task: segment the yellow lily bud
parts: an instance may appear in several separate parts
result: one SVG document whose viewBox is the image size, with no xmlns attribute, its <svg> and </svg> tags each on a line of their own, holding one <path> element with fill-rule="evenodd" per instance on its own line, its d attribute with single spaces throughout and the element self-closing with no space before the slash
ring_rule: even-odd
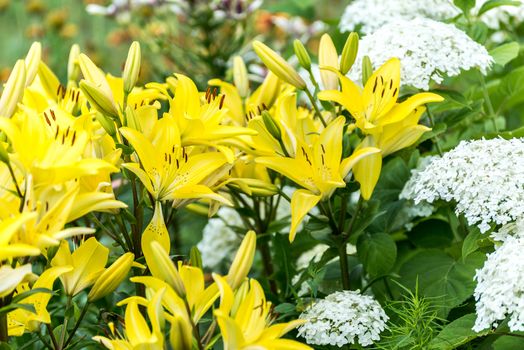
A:
<svg viewBox="0 0 524 350">
<path fill-rule="evenodd" d="M 1 97 L 0 98 L 0 116 L 10 118 L 13 114 L 16 109 L 18 102 L 22 99 L 25 85 L 26 78 L 26 74 L 25 63 L 23 60 L 18 60 L 13 69 L 8 79 Z"/>
<path fill-rule="evenodd" d="M 183 350 L 191 350 L 193 337 L 192 336 L 192 328 L 188 321 L 183 318 L 179 315 L 175 314 L 171 321 L 170 341 L 172 349 Z"/>
<path fill-rule="evenodd" d="M 79 57 L 80 53 L 80 48 L 78 44 L 75 44 L 71 46 L 71 47 L 68 60 L 67 71 L 68 81 L 77 81 L 79 77 L 80 72 L 80 68 L 78 62 Z"/>
<path fill-rule="evenodd" d="M 358 51 L 359 37 L 355 31 L 349 34 L 342 51 L 340 63 L 340 71 L 344 76 L 349 71 L 354 63 L 357 56 Z"/>
<path fill-rule="evenodd" d="M 181 298 L 185 298 L 186 294 L 185 286 L 177 268 L 175 266 L 168 254 L 160 243 L 156 241 L 151 241 L 150 246 L 153 253 L 152 259 L 148 260 L 149 268 L 153 276 L 162 280 L 169 284 Z"/>
<path fill-rule="evenodd" d="M 90 81 L 82 80 L 80 83 L 80 88 L 84 94 L 91 105 L 97 110 L 101 113 L 112 118 L 118 118 L 118 112 L 115 105 L 109 97 L 98 87 Z"/>
<path fill-rule="evenodd" d="M 269 70 L 275 74 L 279 78 L 285 82 L 294 86 L 298 89 L 305 89 L 306 83 L 287 61 L 270 48 L 261 42 L 255 40 L 252 45 L 256 53 Z"/>
<path fill-rule="evenodd" d="M 141 52 L 140 45 L 136 40 L 131 44 L 125 64 L 123 74 L 124 92 L 129 93 L 133 89 L 138 79 L 138 76 L 140 72 L 141 62 Z"/>
<path fill-rule="evenodd" d="M 107 133 L 112 137 L 116 135 L 116 128 L 113 120 L 100 113 L 96 113 L 96 118 L 97 120 Z"/>
<path fill-rule="evenodd" d="M 337 70 L 339 69 L 338 54 L 335 46 L 331 38 L 328 34 L 324 34 L 321 38 L 320 42 L 319 51 L 319 66 L 331 67 Z M 338 77 L 335 73 L 328 70 L 322 70 L 320 71 L 322 83 L 325 90 L 338 90 Z"/>
<path fill-rule="evenodd" d="M 255 253 L 256 245 L 256 233 L 253 231 L 248 231 L 242 242 L 238 251 L 232 263 L 227 276 L 227 281 L 233 290 L 236 290 L 243 282 L 247 276 L 250 269 L 253 263 Z"/>
<path fill-rule="evenodd" d="M 40 42 L 34 42 L 31 46 L 25 59 L 26 72 L 26 76 L 25 85 L 26 87 L 30 85 L 33 81 L 38 71 L 38 69 L 41 59 L 41 52 L 42 50 Z"/>
<path fill-rule="evenodd" d="M 243 60 L 240 56 L 235 56 L 233 60 L 233 74 L 234 84 L 238 91 L 239 95 L 243 98 L 247 97 L 249 94 L 249 81 L 247 69 Z"/>
<path fill-rule="evenodd" d="M 372 63 L 369 57 L 370 56 L 364 56 L 362 62 L 362 84 L 365 85 L 373 73 L 373 68 Z"/>
<path fill-rule="evenodd" d="M 125 278 L 130 270 L 134 260 L 134 254 L 129 252 L 123 255 L 119 258 L 100 275 L 93 286 L 88 295 L 88 301 L 91 302 L 95 301 L 113 292 Z"/>
<path fill-rule="evenodd" d="M 305 69 L 309 71 L 311 68 L 311 59 L 307 51 L 307 50 L 301 41 L 297 39 L 295 39 L 293 43 L 295 55 L 297 56 L 300 65 Z"/>
<path fill-rule="evenodd" d="M 279 127 L 276 123 L 274 119 L 272 117 L 267 111 L 263 111 L 262 114 L 262 119 L 265 126 L 267 130 L 275 139 L 280 140 L 282 136 L 281 131 Z"/>
</svg>

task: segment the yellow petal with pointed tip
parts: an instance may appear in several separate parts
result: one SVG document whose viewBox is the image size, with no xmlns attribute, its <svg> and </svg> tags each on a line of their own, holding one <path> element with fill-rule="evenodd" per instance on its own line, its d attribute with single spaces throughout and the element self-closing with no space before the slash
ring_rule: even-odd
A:
<svg viewBox="0 0 524 350">
<path fill-rule="evenodd" d="M 295 238 L 299 224 L 303 221 L 304 217 L 308 214 L 311 209 L 316 206 L 322 197 L 321 195 L 316 195 L 306 190 L 301 189 L 294 192 L 291 199 L 291 226 L 289 236 L 289 241 L 293 242 Z"/>
<path fill-rule="evenodd" d="M 253 263 L 256 247 L 256 241 L 257 239 L 255 231 L 248 231 L 241 244 L 237 252 L 229 270 L 228 274 L 226 278 L 229 284 L 233 290 L 237 289 L 247 276 L 250 269 Z"/>
</svg>

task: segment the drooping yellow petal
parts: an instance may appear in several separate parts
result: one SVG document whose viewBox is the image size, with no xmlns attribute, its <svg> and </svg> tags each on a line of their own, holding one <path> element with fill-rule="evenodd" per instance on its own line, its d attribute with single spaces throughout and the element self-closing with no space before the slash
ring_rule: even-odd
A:
<svg viewBox="0 0 524 350">
<path fill-rule="evenodd" d="M 2 282 L 0 288 L 0 298 L 4 297 L 8 295 L 15 290 L 16 287 L 29 276 L 32 274 L 32 268 L 31 264 L 27 264 L 14 268 L 8 265 L 0 266 L 0 279 Z"/>
<path fill-rule="evenodd" d="M 380 173 L 382 165 L 382 153 L 372 153 L 360 159 L 353 167 L 353 171 L 355 178 L 360 184 L 361 197 L 367 201 L 371 196 L 380 176 Z M 369 136 L 363 140 L 360 147 L 367 148 L 366 146 L 373 144 Z"/>
<path fill-rule="evenodd" d="M 351 156 L 346 158 L 342 161 L 340 169 L 341 171 L 341 175 L 344 179 L 351 170 L 360 160 L 373 154 L 377 154 L 381 152 L 381 149 L 374 147 L 364 147 L 354 151 Z"/>
<path fill-rule="evenodd" d="M 293 242 L 295 238 L 299 224 L 303 221 L 304 218 L 311 209 L 316 206 L 322 197 L 321 195 L 316 195 L 306 190 L 301 189 L 296 191 L 295 191 L 291 199 L 291 226 L 289 236 L 289 241 Z"/>
<path fill-rule="evenodd" d="M 221 332 L 223 342 L 224 346 L 224 350 L 236 350 L 241 349 L 245 341 L 241 331 L 239 327 L 234 320 L 225 314 L 220 310 L 215 310 L 214 313 Z"/>
</svg>

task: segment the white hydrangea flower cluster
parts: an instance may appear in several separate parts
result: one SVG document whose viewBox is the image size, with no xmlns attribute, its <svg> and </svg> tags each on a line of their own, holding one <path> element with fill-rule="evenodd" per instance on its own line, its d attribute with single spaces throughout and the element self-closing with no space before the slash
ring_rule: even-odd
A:
<svg viewBox="0 0 524 350">
<path fill-rule="evenodd" d="M 353 31 L 360 27 L 360 32 L 368 35 L 388 23 L 399 20 L 410 20 L 416 18 L 429 18 L 437 20 L 446 20 L 460 14 L 460 10 L 454 6 L 452 0 L 390 0 L 386 1 L 382 0 L 355 0 L 347 6 L 341 18 L 339 26 L 342 32 Z"/>
<path fill-rule="evenodd" d="M 524 226 L 522 221 L 516 225 L 512 224 L 506 225 L 498 233 L 493 235 L 494 239 L 502 242 L 493 253 L 489 254 L 483 267 L 477 271 L 475 277 L 477 284 L 474 294 L 476 301 L 476 311 L 477 317 L 473 330 L 477 332 L 496 326 L 509 315 L 508 325 L 511 331 L 524 331 Z"/>
<path fill-rule="evenodd" d="M 443 23 L 429 19 L 419 18 L 411 20 L 393 22 L 383 26 L 372 34 L 363 37 L 360 42 L 358 56 L 349 74 L 350 79 L 360 82 L 362 73 L 362 58 L 367 55 L 376 69 L 392 57 L 398 57 L 401 62 L 401 83 L 425 90 L 429 90 L 431 81 L 441 84 L 444 76 L 458 76 L 462 71 L 477 68 L 485 75 L 493 62 L 493 58 L 489 55 L 485 47 L 471 39 L 468 35 L 451 24 Z"/>
<path fill-rule="evenodd" d="M 358 291 L 340 291 L 329 295 L 325 298 L 317 301 L 309 307 L 300 315 L 300 319 L 307 320 L 304 324 L 299 327 L 298 334 L 306 339 L 307 343 L 313 345 L 334 345 L 341 347 L 347 344 L 352 344 L 357 343 L 363 346 L 371 345 L 375 341 L 380 340 L 380 333 L 386 328 L 386 324 L 388 317 L 378 302 L 370 296 L 363 295 Z"/>
<path fill-rule="evenodd" d="M 490 29 L 497 30 L 501 29 L 504 27 L 512 27 L 521 23 L 524 21 L 524 1 L 518 0 L 521 4 L 517 6 L 509 5 L 500 6 L 490 10 L 481 15 L 480 18 Z M 477 0 L 474 10 L 474 13 L 478 13 L 479 9 L 489 0 Z"/>
<path fill-rule="evenodd" d="M 469 224 L 478 226 L 481 232 L 489 231 L 491 223 L 502 225 L 516 220 L 524 216 L 524 139 L 513 139 L 507 140 L 499 138 L 490 140 L 463 141 L 454 149 L 435 159 L 422 171 L 415 174 L 410 185 L 403 193 L 404 198 L 412 199 L 417 203 L 424 201 L 431 203 L 438 199 L 456 202 L 456 214 L 464 214 Z"/>
<path fill-rule="evenodd" d="M 227 207 L 221 207 L 217 213 L 217 218 L 210 218 L 204 228 L 202 240 L 196 245 L 201 253 L 203 266 L 215 270 L 222 264 L 227 263 L 232 261 L 235 252 L 240 244 L 241 239 L 231 228 L 231 226 L 242 226 L 243 223 L 238 213 L 233 208 Z"/>
</svg>

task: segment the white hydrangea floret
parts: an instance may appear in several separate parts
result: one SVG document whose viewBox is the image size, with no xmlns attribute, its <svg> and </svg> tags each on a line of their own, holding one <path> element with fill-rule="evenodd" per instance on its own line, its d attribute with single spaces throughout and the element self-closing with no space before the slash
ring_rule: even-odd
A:
<svg viewBox="0 0 524 350">
<path fill-rule="evenodd" d="M 363 295 L 358 291 L 341 291 L 329 295 L 324 299 L 318 300 L 309 307 L 300 315 L 300 319 L 307 320 L 304 324 L 299 327 L 298 334 L 306 339 L 307 343 L 313 345 L 335 345 L 341 347 L 347 344 L 352 344 L 357 343 L 363 346 L 371 345 L 375 341 L 380 340 L 380 333 L 386 328 L 386 324 L 388 317 L 378 302 L 370 296 Z"/>
<path fill-rule="evenodd" d="M 477 284 L 474 294 L 476 302 L 476 311 L 477 317 L 473 330 L 477 332 L 495 327 L 509 316 L 508 325 L 511 331 L 524 331 L 524 226 L 522 221 L 517 224 L 508 224 L 491 237 L 503 243 L 496 247 L 494 252 L 488 255 L 487 259 L 482 268 L 477 270 L 475 278 Z"/>
<path fill-rule="evenodd" d="M 493 62 L 493 58 L 488 53 L 485 47 L 476 42 L 465 33 L 451 24 L 447 24 L 424 18 L 418 18 L 411 20 L 391 22 L 385 25 L 373 33 L 362 38 L 359 45 L 358 57 L 349 74 L 350 78 L 355 81 L 360 81 L 362 73 L 362 57 L 369 56 L 375 70 L 392 57 L 398 57 L 401 62 L 401 83 L 425 90 L 429 90 L 431 81 L 440 84 L 445 76 L 451 77 L 459 75 L 463 71 L 476 68 L 485 75 Z"/>
<path fill-rule="evenodd" d="M 428 18 L 436 20 L 444 20 L 452 18 L 460 14 L 460 10 L 454 5 L 452 0 L 390 0 L 386 1 L 382 0 L 354 0 L 346 8 L 340 20 L 339 27 L 342 32 L 354 31 L 358 29 L 362 33 L 367 34 L 371 33 L 388 23 L 399 20 L 409 20 L 417 18 Z"/>
<path fill-rule="evenodd" d="M 463 214 L 470 225 L 477 225 L 482 233 L 489 230 L 492 223 L 502 225 L 516 220 L 524 216 L 524 139 L 516 138 L 508 140 L 499 138 L 487 140 L 462 141 L 456 148 L 435 159 L 422 171 L 415 174 L 412 179 L 412 184 L 403 194 L 404 198 L 412 199 L 417 203 L 424 201 L 431 203 L 438 199 L 456 202 L 456 214 Z"/>
</svg>

